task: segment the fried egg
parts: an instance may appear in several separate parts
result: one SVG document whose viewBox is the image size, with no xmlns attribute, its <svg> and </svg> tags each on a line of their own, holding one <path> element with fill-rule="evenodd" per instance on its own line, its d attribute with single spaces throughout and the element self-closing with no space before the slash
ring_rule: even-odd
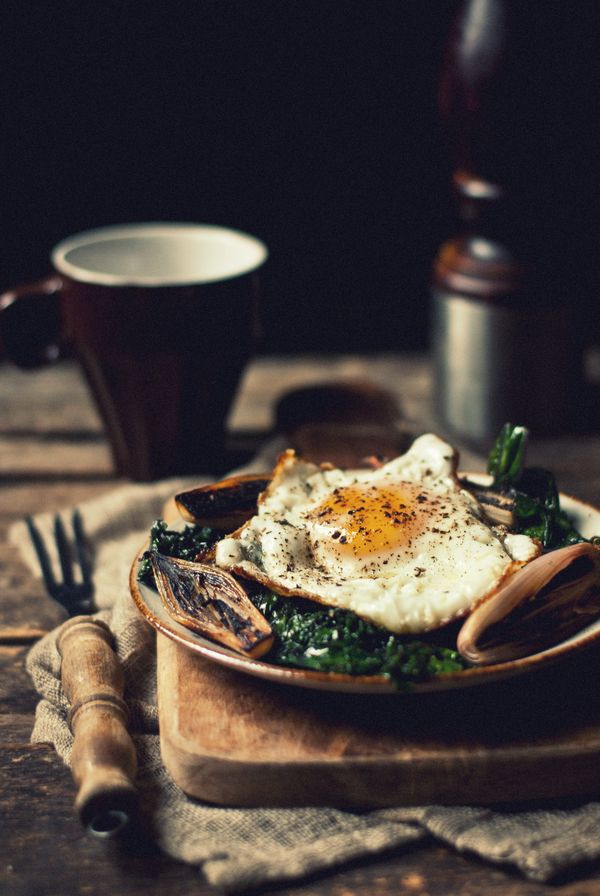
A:
<svg viewBox="0 0 600 896">
<path fill-rule="evenodd" d="M 396 634 L 427 632 L 469 612 L 475 605 L 495 591 L 514 571 L 540 553 L 539 543 L 526 536 L 510 534 L 486 523 L 482 509 L 474 497 L 462 487 L 456 475 L 457 452 L 433 433 L 417 438 L 408 452 L 375 469 L 345 470 L 303 462 L 289 449 L 280 458 L 269 486 L 261 496 L 256 514 L 241 529 L 217 543 L 216 564 L 223 568 L 259 582 L 281 595 L 303 597 L 334 607 L 346 609 Z"/>
</svg>

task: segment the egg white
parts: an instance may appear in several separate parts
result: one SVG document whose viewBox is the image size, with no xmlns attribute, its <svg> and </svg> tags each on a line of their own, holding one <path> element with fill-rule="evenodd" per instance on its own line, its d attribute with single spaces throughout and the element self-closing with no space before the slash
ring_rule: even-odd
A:
<svg viewBox="0 0 600 896">
<path fill-rule="evenodd" d="M 283 595 L 304 597 L 335 607 L 344 608 L 395 633 L 420 633 L 440 626 L 465 613 L 496 589 L 507 576 L 540 553 L 539 544 L 526 536 L 508 534 L 487 524 L 476 498 L 462 488 L 456 476 L 457 454 L 453 448 L 432 433 L 417 438 L 407 453 L 377 468 L 348 471 L 304 462 L 289 450 L 281 456 L 271 483 L 259 502 L 258 511 L 239 531 L 217 543 L 216 563 L 221 567 L 257 581 Z"/>
</svg>

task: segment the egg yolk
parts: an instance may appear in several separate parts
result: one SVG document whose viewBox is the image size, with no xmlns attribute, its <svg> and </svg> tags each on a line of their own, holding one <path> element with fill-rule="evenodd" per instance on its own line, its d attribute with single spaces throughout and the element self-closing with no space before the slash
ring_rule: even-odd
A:
<svg viewBox="0 0 600 896">
<path fill-rule="evenodd" d="M 308 518 L 319 524 L 320 531 L 326 530 L 326 534 L 335 544 L 335 552 L 363 557 L 384 552 L 396 546 L 406 543 L 423 528 L 426 516 L 430 514 L 439 500 L 437 495 L 426 493 L 418 484 L 404 483 L 389 485 L 358 484 L 337 488 L 318 506 L 309 512 Z"/>
</svg>

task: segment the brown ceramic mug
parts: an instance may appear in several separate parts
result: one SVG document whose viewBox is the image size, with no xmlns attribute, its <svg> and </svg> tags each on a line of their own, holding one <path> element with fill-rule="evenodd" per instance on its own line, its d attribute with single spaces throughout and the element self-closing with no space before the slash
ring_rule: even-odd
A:
<svg viewBox="0 0 600 896">
<path fill-rule="evenodd" d="M 259 273 L 269 253 L 261 240 L 239 231 L 213 225 L 166 223 L 149 223 L 107 227 L 81 233 L 60 242 L 50 254 L 55 273 L 39 283 L 19 287 L 0 296 L 5 354 L 21 366 L 34 366 L 59 356 L 61 346 L 71 347 L 78 356 L 104 422 L 118 473 L 137 480 L 153 480 L 164 476 L 218 469 L 223 462 L 224 423 L 243 368 L 251 353 L 256 332 Z"/>
</svg>

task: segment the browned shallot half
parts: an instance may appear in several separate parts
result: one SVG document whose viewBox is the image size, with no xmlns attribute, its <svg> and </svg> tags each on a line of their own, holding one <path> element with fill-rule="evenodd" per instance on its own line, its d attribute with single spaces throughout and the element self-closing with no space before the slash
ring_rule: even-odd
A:
<svg viewBox="0 0 600 896">
<path fill-rule="evenodd" d="M 477 665 L 493 664 L 512 660 L 533 654 L 562 642 L 600 617 L 600 547 L 588 542 L 582 542 L 540 556 L 515 573 L 497 592 L 476 607 L 461 628 L 457 641 L 457 650 L 469 661 Z"/>
<path fill-rule="evenodd" d="M 274 635 L 268 622 L 250 600 L 242 586 L 232 575 L 213 566 L 166 556 L 154 551 L 148 553 L 161 600 L 169 615 L 182 625 L 208 638 L 247 656 L 256 658 L 268 652 L 274 642 Z"/>
</svg>

